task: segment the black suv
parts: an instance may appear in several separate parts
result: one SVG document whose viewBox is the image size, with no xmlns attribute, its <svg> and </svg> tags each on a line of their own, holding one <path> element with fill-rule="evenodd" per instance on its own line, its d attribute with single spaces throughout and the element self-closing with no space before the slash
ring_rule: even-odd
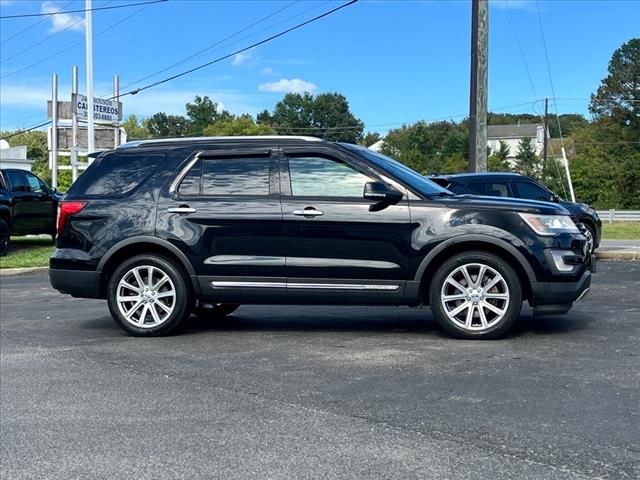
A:
<svg viewBox="0 0 640 480">
<path fill-rule="evenodd" d="M 552 202 L 560 204 L 570 212 L 574 221 L 579 224 L 588 240 L 592 252 L 599 246 L 601 238 L 601 221 L 596 211 L 588 205 L 583 203 L 575 203 L 563 200 L 555 193 L 542 184 L 532 178 L 515 173 L 488 172 L 486 173 L 464 173 L 430 177 L 430 179 L 454 193 L 519 198 Z"/>
<path fill-rule="evenodd" d="M 9 246 L 9 235 L 49 234 L 55 237 L 56 233 L 56 211 L 61 195 L 49 187 L 38 177 L 31 172 L 19 169 L 1 169 L 0 174 L 0 256 L 6 254 Z"/>
<path fill-rule="evenodd" d="M 113 318 L 129 334 L 143 336 L 167 334 L 193 312 L 202 315 L 225 315 L 244 304 L 430 305 L 436 319 L 451 335 L 467 338 L 494 338 L 504 334 L 518 317 L 523 300 L 528 300 L 537 313 L 564 313 L 590 289 L 591 261 L 586 240 L 563 207 L 544 202 L 454 195 L 397 161 L 359 146 L 302 137 L 222 137 L 132 142 L 96 156 L 95 161 L 69 190 L 59 207 L 57 247 L 50 261 L 50 279 L 54 288 L 77 297 L 106 298 Z"/>
</svg>

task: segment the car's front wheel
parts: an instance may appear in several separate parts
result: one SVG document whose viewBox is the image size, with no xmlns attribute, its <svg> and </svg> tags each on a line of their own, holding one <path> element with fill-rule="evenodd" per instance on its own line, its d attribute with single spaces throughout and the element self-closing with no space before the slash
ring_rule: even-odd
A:
<svg viewBox="0 0 640 480">
<path fill-rule="evenodd" d="M 134 336 L 160 336 L 168 334 L 178 326 L 191 313 L 192 296 L 188 280 L 180 268 L 167 258 L 155 255 L 140 255 L 127 260 L 117 267 L 110 279 L 108 287 L 108 305 L 115 322 L 128 333 Z"/>
<path fill-rule="evenodd" d="M 458 254 L 455 258 L 448 259 L 437 271 L 433 278 L 429 294 L 431 307 L 434 316 L 443 329 L 452 335 L 460 338 L 477 339 L 499 338 L 511 327 L 518 317 L 522 306 L 522 287 L 518 276 L 511 265 L 500 257 L 487 252 L 478 251 Z"/>
</svg>

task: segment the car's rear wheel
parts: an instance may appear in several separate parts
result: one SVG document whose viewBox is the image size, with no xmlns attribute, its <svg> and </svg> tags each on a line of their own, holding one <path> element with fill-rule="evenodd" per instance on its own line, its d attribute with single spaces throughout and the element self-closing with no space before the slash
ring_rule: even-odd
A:
<svg viewBox="0 0 640 480">
<path fill-rule="evenodd" d="M 192 296 L 188 280 L 182 270 L 170 260 L 161 256 L 151 255 L 140 255 L 127 260 L 117 267 L 110 279 L 108 287 L 108 303 L 110 311 L 116 323 L 128 333 L 135 336 L 160 336 L 168 334 L 189 316 Z"/>
<path fill-rule="evenodd" d="M 4 256 L 7 254 L 9 246 L 10 234 L 9 228 L 7 224 L 4 220 L 0 220 L 0 256 Z"/>
<path fill-rule="evenodd" d="M 195 314 L 200 318 L 206 319 L 209 318 L 215 319 L 222 318 L 232 313 L 237 310 L 241 306 L 238 304 L 211 304 L 206 302 L 204 303 L 199 303 L 195 310 Z"/>
<path fill-rule="evenodd" d="M 460 254 L 444 263 L 437 271 L 431 283 L 430 302 L 434 316 L 443 329 L 452 335 L 460 338 L 477 339 L 499 338 L 513 325 L 519 315 L 522 304 L 522 287 L 517 274 L 511 266 L 501 257 L 485 252 L 478 251 Z"/>
</svg>

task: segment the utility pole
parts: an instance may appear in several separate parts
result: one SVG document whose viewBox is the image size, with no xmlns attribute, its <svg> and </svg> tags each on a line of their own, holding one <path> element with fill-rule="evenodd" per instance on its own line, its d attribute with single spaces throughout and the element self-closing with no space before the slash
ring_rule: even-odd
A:
<svg viewBox="0 0 640 480">
<path fill-rule="evenodd" d="M 487 117 L 488 63 L 488 0 L 472 0 L 471 64 L 470 101 L 470 134 L 469 171 L 474 172 L 487 172 Z"/>
<path fill-rule="evenodd" d="M 119 75 L 115 74 L 113 80 L 114 98 L 115 102 L 119 102 Z M 114 128 L 114 148 L 117 148 L 120 144 L 120 123 L 121 122 L 117 121 Z"/>
<path fill-rule="evenodd" d="M 54 189 L 58 186 L 58 75 L 54 73 L 52 76 L 52 111 L 51 116 L 52 120 L 51 135 L 51 142 L 50 140 L 51 149 L 50 153 L 51 157 L 51 169 L 52 173 L 51 178 L 51 184 Z"/>
<path fill-rule="evenodd" d="M 545 166 L 547 161 L 548 139 L 548 134 L 547 136 L 548 128 L 548 98 L 545 98 L 544 117 L 543 126 L 544 130 L 543 151 L 543 160 Z"/>
<path fill-rule="evenodd" d="M 85 16 L 86 27 L 86 67 L 87 89 L 88 141 L 88 153 L 94 152 L 95 148 L 94 117 L 93 75 L 93 58 L 92 35 L 92 0 L 85 0 L 86 18 Z M 89 157 L 88 161 L 91 163 L 93 158 Z"/>
<path fill-rule="evenodd" d="M 76 105 L 72 105 L 72 140 L 71 155 L 72 177 L 72 182 L 76 181 L 78 177 L 78 121 L 76 109 Z M 78 88 L 78 68 L 75 64 L 72 68 L 72 102 L 77 102 Z"/>
</svg>

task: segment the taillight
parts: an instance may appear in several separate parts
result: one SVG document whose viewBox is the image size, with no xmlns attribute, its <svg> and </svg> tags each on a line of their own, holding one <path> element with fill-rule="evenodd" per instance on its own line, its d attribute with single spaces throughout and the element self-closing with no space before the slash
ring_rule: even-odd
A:
<svg viewBox="0 0 640 480">
<path fill-rule="evenodd" d="M 57 216 L 57 232 L 59 235 L 62 231 L 69 217 L 78 213 L 87 205 L 87 201 L 62 201 L 58 203 Z"/>
</svg>

